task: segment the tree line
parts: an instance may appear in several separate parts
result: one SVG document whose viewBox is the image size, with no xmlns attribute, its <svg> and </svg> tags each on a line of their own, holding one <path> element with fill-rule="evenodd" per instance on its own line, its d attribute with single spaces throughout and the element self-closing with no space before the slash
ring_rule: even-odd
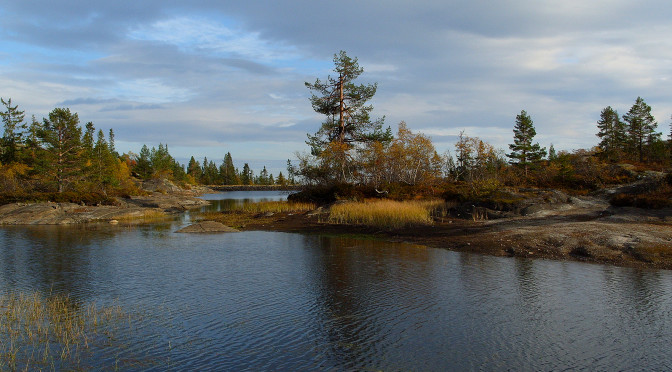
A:
<svg viewBox="0 0 672 372">
<path fill-rule="evenodd" d="M 523 184 L 542 187 L 560 187 L 586 189 L 621 180 L 624 175 L 613 164 L 626 161 L 647 166 L 670 166 L 672 159 L 672 130 L 668 141 L 663 141 L 649 107 L 640 96 L 622 120 L 610 106 L 604 109 L 597 124 L 600 143 L 594 149 L 556 152 L 552 144 L 547 149 L 534 141 L 536 130 L 531 116 L 523 109 L 515 118 L 512 143 L 507 154 L 476 137 L 469 137 L 463 131 L 459 135 L 454 150 L 439 155 L 428 137 L 420 133 L 413 133 L 403 121 L 394 137 L 390 127 L 384 128 L 384 118 L 371 119 L 373 106 L 368 103 L 376 93 L 377 84 L 358 84 L 354 82 L 363 72 L 356 59 L 342 51 L 334 56 L 335 76 L 305 84 L 312 94 L 310 100 L 313 109 L 326 117 L 315 134 L 308 134 L 309 153 L 297 154 L 299 164 L 289 169 L 306 184 L 320 185 L 340 183 L 369 186 L 379 189 L 402 186 L 425 189 L 448 184 L 462 186 L 474 193 L 490 192 L 507 185 L 516 186 Z"/>
<path fill-rule="evenodd" d="M 114 130 L 110 128 L 107 133 L 89 121 L 82 128 L 78 114 L 67 108 L 55 108 L 40 122 L 33 116 L 29 123 L 25 119 L 25 113 L 9 99 L 0 98 L 0 102 L 4 108 L 0 113 L 4 129 L 0 142 L 0 192 L 28 194 L 35 193 L 99 193 L 105 195 L 134 194 L 139 192 L 136 179 L 165 178 L 184 184 L 228 184 L 233 185 L 244 184 L 285 185 L 294 181 L 280 173 L 275 177 L 264 168 L 256 177 L 246 162 L 241 172 L 234 166 L 231 154 L 227 153 L 220 167 L 205 157 L 202 165 L 192 157 L 186 168 L 169 153 L 168 146 L 163 144 L 150 149 L 144 144 L 139 154 L 129 153 L 119 154 L 115 148 Z"/>
</svg>

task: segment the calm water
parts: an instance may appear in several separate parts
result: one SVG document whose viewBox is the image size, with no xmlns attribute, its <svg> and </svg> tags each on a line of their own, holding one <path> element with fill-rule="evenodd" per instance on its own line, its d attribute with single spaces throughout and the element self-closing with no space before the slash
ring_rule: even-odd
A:
<svg viewBox="0 0 672 372">
<path fill-rule="evenodd" d="M 172 233 L 185 223 L 183 219 L 170 223 L 144 226 L 16 227 L 0 228 L 0 292 L 33 291 L 64 293 L 76 301 L 118 305 L 133 315 L 133 327 L 118 334 L 119 347 L 97 350 L 85 364 L 97 369 L 117 365 L 122 369 L 151 370 L 353 370 L 418 371 L 479 370 L 672 370 L 672 271 L 639 270 L 587 264 L 481 256 L 405 244 L 392 244 L 375 241 L 268 232 L 248 232 L 220 235 L 193 235 Z"/>
</svg>

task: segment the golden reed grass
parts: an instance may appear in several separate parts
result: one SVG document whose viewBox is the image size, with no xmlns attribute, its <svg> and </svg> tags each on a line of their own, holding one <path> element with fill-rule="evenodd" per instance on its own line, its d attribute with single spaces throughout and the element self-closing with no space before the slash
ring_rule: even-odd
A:
<svg viewBox="0 0 672 372">
<path fill-rule="evenodd" d="M 282 201 L 264 201 L 266 202 L 248 203 L 235 207 L 235 209 L 241 210 L 252 213 L 278 213 L 287 212 L 285 213 L 308 211 L 316 208 L 315 204 L 311 203 L 292 202 Z"/>
<path fill-rule="evenodd" d="M 89 355 L 90 349 L 111 336 L 114 326 L 121 320 L 125 320 L 126 316 L 119 306 L 99 307 L 94 304 L 75 304 L 68 297 L 60 296 L 44 297 L 36 293 L 20 293 L 0 296 L 0 370 L 8 370 L 77 369 L 82 357 Z"/>
<path fill-rule="evenodd" d="M 445 203 L 439 200 L 404 201 L 382 200 L 375 201 L 355 202 L 349 202 L 340 204 L 336 204 L 331 207 L 327 222 L 337 224 L 349 224 L 362 225 L 390 229 L 394 229 L 422 225 L 429 225 L 433 224 L 433 217 L 444 212 Z"/>
</svg>

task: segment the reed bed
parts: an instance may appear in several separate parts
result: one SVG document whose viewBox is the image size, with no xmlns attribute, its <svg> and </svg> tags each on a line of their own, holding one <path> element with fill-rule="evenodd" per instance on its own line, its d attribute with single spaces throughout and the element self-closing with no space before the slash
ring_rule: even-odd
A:
<svg viewBox="0 0 672 372">
<path fill-rule="evenodd" d="M 351 202 L 333 205 L 330 210 L 327 222 L 335 224 L 349 224 L 369 226 L 388 229 L 395 229 L 414 226 L 431 225 L 435 217 L 445 213 L 445 203 L 439 200 L 404 201 L 382 200 L 375 201 L 355 202 Z"/>
<path fill-rule="evenodd" d="M 233 210 L 240 210 L 251 213 L 283 213 L 302 212 L 312 210 L 316 208 L 316 204 L 311 203 L 293 202 L 283 201 L 264 201 L 266 202 L 248 203 L 235 206 Z"/>
<path fill-rule="evenodd" d="M 46 298 L 37 293 L 20 293 L 0 296 L 0 370 L 39 370 L 82 369 L 87 367 L 81 365 L 82 359 L 90 356 L 94 348 L 114 346 L 110 345 L 116 326 L 130 319 L 118 306 L 99 307 L 95 304 L 77 305 L 66 296 L 54 296 Z"/>
<path fill-rule="evenodd" d="M 153 209 L 149 209 L 147 210 L 143 210 L 137 214 L 132 214 L 121 216 L 115 219 L 119 222 L 128 223 L 141 223 L 159 221 L 168 219 L 174 217 L 161 210 Z"/>
</svg>

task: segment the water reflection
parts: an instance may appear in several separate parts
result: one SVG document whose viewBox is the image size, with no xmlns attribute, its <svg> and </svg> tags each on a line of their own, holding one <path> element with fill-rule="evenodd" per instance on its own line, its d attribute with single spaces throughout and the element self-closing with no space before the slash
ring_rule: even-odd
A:
<svg viewBox="0 0 672 372">
<path fill-rule="evenodd" d="M 133 333 L 123 336 L 127 349 L 110 352 L 110 360 L 144 355 L 158 361 L 155 370 L 213 369 L 226 370 L 543 370 L 576 369 L 605 370 L 670 369 L 672 359 L 666 351 L 672 339 L 672 273 L 668 271 L 640 270 L 577 263 L 492 257 L 451 252 L 408 244 L 335 237 L 264 232 L 248 232 L 219 235 L 193 235 L 172 233 L 186 222 L 180 219 L 164 223 L 138 226 L 30 227 L 0 228 L 0 292 L 31 290 L 68 294 L 77 301 L 118 302 L 126 311 L 139 312 Z M 89 361 L 96 370 L 105 367 L 105 359 Z"/>
</svg>

